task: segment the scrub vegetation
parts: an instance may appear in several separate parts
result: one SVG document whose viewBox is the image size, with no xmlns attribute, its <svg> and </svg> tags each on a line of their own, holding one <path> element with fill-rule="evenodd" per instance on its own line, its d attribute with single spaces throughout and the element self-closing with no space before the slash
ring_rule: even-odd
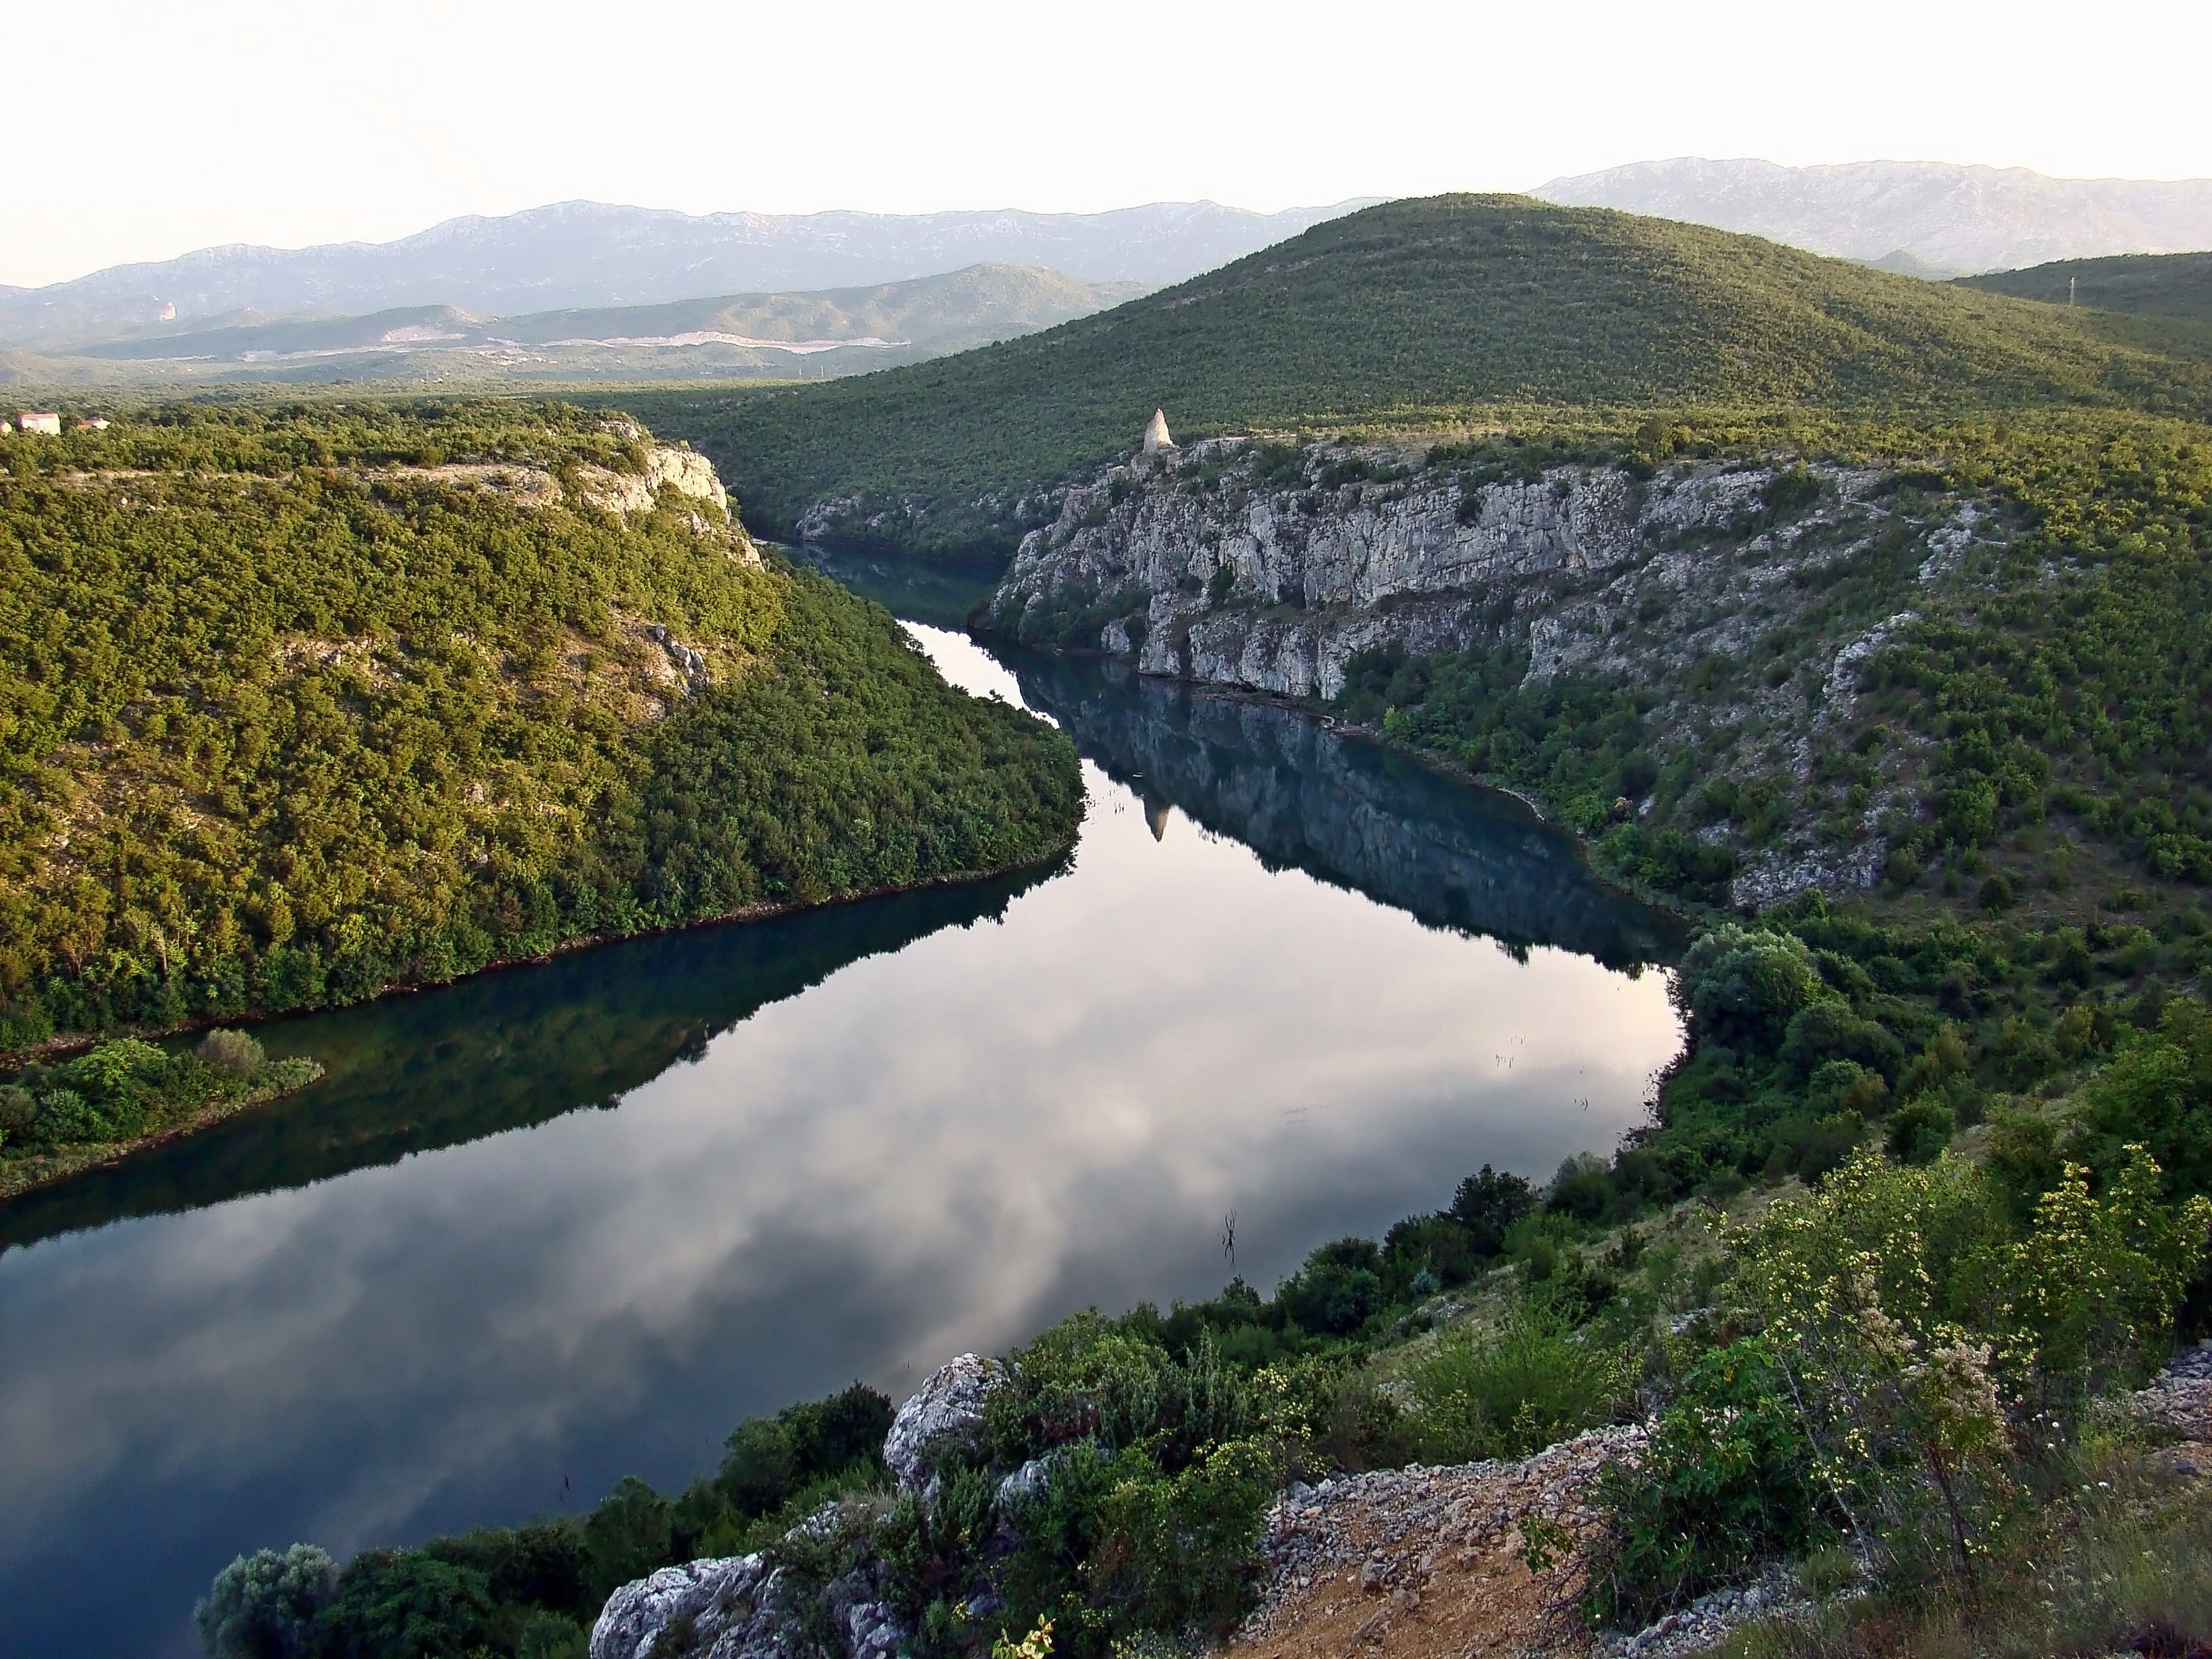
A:
<svg viewBox="0 0 2212 1659">
<path fill-rule="evenodd" d="M 191 1052 L 169 1052 L 133 1037 L 103 1043 L 64 1063 L 30 1065 L 0 1089 L 0 1200 L 108 1159 L 120 1149 L 198 1127 L 318 1080 L 321 1066 L 306 1056 L 267 1059 L 257 1040 L 243 1031 L 218 1029 L 209 1031 Z"/>
<path fill-rule="evenodd" d="M 350 1001 L 592 940 L 1040 862 L 1071 840 L 1081 804 L 1073 748 L 1039 720 L 950 690 L 883 611 L 801 570 L 761 562 L 718 506 L 671 486 L 623 512 L 601 505 L 646 470 L 649 437 L 629 421 L 487 399 L 439 404 L 178 405 L 62 438 L 10 441 L 0 466 L 0 1048 Z"/>
</svg>

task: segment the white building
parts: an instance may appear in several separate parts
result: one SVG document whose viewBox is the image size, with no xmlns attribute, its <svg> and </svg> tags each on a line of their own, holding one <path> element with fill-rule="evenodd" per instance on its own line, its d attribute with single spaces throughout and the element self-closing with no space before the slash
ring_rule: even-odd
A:
<svg viewBox="0 0 2212 1659">
<path fill-rule="evenodd" d="M 18 425 L 23 433 L 59 435 L 61 429 L 61 417 L 58 412 L 21 411 L 18 417 Z"/>
</svg>

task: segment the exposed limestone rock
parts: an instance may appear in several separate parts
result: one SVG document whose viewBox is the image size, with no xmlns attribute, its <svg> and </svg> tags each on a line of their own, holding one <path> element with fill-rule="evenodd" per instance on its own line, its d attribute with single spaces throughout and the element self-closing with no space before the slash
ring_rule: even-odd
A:
<svg viewBox="0 0 2212 1659">
<path fill-rule="evenodd" d="M 644 474 L 621 473 L 597 467 L 580 468 L 584 500 L 602 510 L 622 514 L 651 511 L 663 486 L 672 486 L 687 496 L 712 502 L 720 512 L 727 514 L 727 495 L 708 459 L 687 449 L 658 445 L 647 453 Z"/>
<path fill-rule="evenodd" d="M 1156 410 L 1145 432 L 1142 442 L 1143 453 L 1155 454 L 1163 450 L 1175 447 L 1163 410 Z"/>
<path fill-rule="evenodd" d="M 686 700 L 706 690 L 709 683 L 708 667 L 704 658 L 700 652 L 678 641 L 663 623 L 647 623 L 642 629 L 643 634 L 662 647 L 672 666 L 683 678 Z"/>
<path fill-rule="evenodd" d="M 922 1490 L 929 1484 L 939 1458 L 975 1451 L 989 1398 L 1010 1379 L 1001 1363 L 970 1353 L 961 1355 L 936 1370 L 898 1411 L 887 1437 L 882 1455 L 902 1490 Z"/>
<path fill-rule="evenodd" d="M 1526 685 L 1571 677 L 1633 690 L 1649 704 L 1653 747 L 1736 729 L 1726 766 L 1744 779 L 1768 778 L 1802 799 L 1778 833 L 1739 845 L 1726 825 L 1708 828 L 1738 854 L 1734 902 L 1763 905 L 1810 887 L 1840 895 L 1869 886 L 1883 868 L 1888 815 L 1919 799 L 1913 779 L 1933 764 L 1925 739 L 1911 732 L 1887 732 L 1863 792 L 1847 804 L 1848 843 L 1835 841 L 1841 786 L 1821 800 L 1813 769 L 1828 735 L 1852 718 L 1875 659 L 1922 613 L 1855 615 L 1826 601 L 1838 579 L 1865 587 L 1864 570 L 1896 571 L 1907 592 L 1968 580 L 1973 552 L 2006 533 L 1986 503 L 1894 491 L 1880 471 L 1821 464 L 1808 470 L 1819 489 L 1779 489 L 1776 467 L 1749 461 L 1680 462 L 1643 477 L 1622 465 L 1571 465 L 1520 478 L 1427 462 L 1421 453 L 1321 445 L 1302 451 L 1286 477 L 1280 449 L 1221 438 L 1200 441 L 1174 458 L 1133 456 L 1064 491 L 1054 522 L 1028 532 L 992 602 L 991 626 L 1024 641 L 1103 651 L 1145 673 L 1298 699 L 1335 697 L 1359 653 L 1391 647 L 1412 654 L 1497 648 L 1522 658 Z M 1718 683 L 1701 664 L 1728 668 Z"/>
<path fill-rule="evenodd" d="M 778 1577 L 758 1553 L 739 1557 L 703 1559 L 663 1570 L 615 1590 L 597 1620 L 589 1640 L 589 1659 L 768 1659 L 785 1652 L 779 1636 L 783 1624 L 775 1604 Z"/>
</svg>

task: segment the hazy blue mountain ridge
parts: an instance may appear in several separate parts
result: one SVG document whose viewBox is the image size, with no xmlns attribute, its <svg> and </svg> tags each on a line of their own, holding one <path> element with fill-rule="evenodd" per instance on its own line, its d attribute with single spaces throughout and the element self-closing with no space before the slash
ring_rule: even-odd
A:
<svg viewBox="0 0 2212 1659">
<path fill-rule="evenodd" d="M 1761 160 L 1686 157 L 1642 162 L 1550 181 L 1531 193 L 1560 205 L 1602 206 L 1757 234 L 1819 252 L 1865 261 L 1885 261 L 1913 275 L 1956 276 L 2099 255 L 2212 248 L 2212 180 L 2060 179 L 2025 169 L 1887 160 L 1795 168 Z M 1893 260 L 1901 252 L 1925 270 Z"/>
<path fill-rule="evenodd" d="M 1091 283 L 1036 267 L 981 264 L 936 276 L 854 289 L 712 296 L 648 306 L 568 309 L 507 317 L 482 317 L 451 305 L 396 307 L 360 315 L 298 315 L 270 319 L 253 312 L 216 320 L 218 325 L 66 347 L 40 361 L 42 377 L 59 382 L 368 379 L 461 380 L 820 376 L 906 362 L 1026 333 L 1114 306 L 1147 290 L 1140 283 Z"/>
<path fill-rule="evenodd" d="M 172 260 L 120 265 L 44 288 L 0 291 L 0 343 L 40 347 L 160 330 L 243 311 L 368 313 L 409 306 L 451 305 L 479 315 L 665 302 L 707 295 L 863 286 L 938 274 L 982 262 L 1046 266 L 1085 281 L 1164 284 L 1231 261 L 1359 204 L 1261 214 L 1207 202 L 1150 204 L 1097 214 L 1046 214 L 1014 210 L 896 215 L 836 211 L 800 216 L 738 212 L 701 215 L 575 200 L 498 217 L 458 217 L 389 244 L 343 243 L 289 250 L 237 245 L 199 249 Z"/>
</svg>

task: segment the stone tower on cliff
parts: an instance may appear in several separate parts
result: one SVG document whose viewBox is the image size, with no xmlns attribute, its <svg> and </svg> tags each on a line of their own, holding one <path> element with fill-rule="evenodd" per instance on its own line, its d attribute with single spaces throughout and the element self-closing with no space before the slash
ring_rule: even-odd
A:
<svg viewBox="0 0 2212 1659">
<path fill-rule="evenodd" d="M 1157 409 L 1144 434 L 1143 452 L 1149 454 L 1175 447 L 1163 410 Z"/>
</svg>

